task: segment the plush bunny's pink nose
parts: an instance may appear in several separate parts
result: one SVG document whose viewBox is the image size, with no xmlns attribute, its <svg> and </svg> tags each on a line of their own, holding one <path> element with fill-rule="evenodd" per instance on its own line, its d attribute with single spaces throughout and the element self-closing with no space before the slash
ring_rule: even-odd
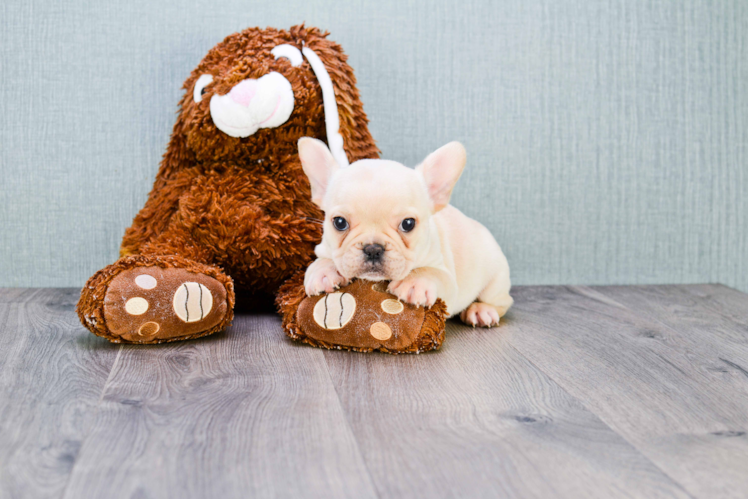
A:
<svg viewBox="0 0 748 500">
<path fill-rule="evenodd" d="M 248 79 L 241 82 L 233 87 L 229 93 L 229 95 L 233 101 L 245 107 L 249 105 L 257 90 L 257 80 Z"/>
</svg>

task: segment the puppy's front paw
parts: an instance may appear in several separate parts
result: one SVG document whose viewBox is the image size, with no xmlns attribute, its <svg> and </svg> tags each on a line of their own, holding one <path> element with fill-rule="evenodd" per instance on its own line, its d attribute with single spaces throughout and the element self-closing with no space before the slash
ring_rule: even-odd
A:
<svg viewBox="0 0 748 500">
<path fill-rule="evenodd" d="M 404 302 L 416 305 L 429 307 L 433 305 L 437 298 L 437 282 L 431 279 L 425 277 L 409 276 L 404 279 L 391 282 L 388 287 L 388 291 L 398 297 L 398 299 Z"/>
<path fill-rule="evenodd" d="M 479 302 L 474 302 L 460 314 L 460 319 L 465 323 L 472 326 L 487 327 L 498 326 L 501 317 L 495 307 L 485 303 Z"/>
<path fill-rule="evenodd" d="M 322 262 L 318 260 L 311 264 L 306 272 L 305 279 L 305 290 L 308 296 L 317 295 L 321 293 L 331 293 L 341 286 L 346 285 L 348 281 L 336 269 L 332 261 Z"/>
</svg>

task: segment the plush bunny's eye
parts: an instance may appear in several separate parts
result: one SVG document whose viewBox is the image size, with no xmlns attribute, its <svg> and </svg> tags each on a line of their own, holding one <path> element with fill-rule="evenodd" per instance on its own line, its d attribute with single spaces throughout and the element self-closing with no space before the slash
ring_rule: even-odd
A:
<svg viewBox="0 0 748 500">
<path fill-rule="evenodd" d="M 302 64 L 303 60 L 301 52 L 296 47 L 286 44 L 282 44 L 284 45 L 279 45 L 272 49 L 271 52 L 275 59 L 284 58 L 288 59 L 292 66 L 296 67 Z"/>
<path fill-rule="evenodd" d="M 195 84 L 193 91 L 193 98 L 194 102 L 198 103 L 202 101 L 203 94 L 205 93 L 205 89 L 213 80 L 213 76 L 209 74 L 205 74 L 200 76 Z"/>
</svg>

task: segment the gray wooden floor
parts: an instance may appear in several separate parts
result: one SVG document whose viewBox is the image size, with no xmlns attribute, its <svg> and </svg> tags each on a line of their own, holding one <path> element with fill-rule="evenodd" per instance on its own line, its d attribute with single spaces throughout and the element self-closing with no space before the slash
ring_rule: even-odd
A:
<svg viewBox="0 0 748 500">
<path fill-rule="evenodd" d="M 233 497 L 237 496 L 472 497 L 705 497 L 748 496 L 748 295 L 719 285 L 618 287 L 516 287 L 516 304 L 499 329 L 481 331 L 450 322 L 446 343 L 440 352 L 405 356 L 323 351 L 291 342 L 282 333 L 278 316 L 240 314 L 227 332 L 196 341 L 158 346 L 119 346 L 93 336 L 81 327 L 74 312 L 77 289 L 8 289 L 0 291 L 0 497 Z"/>
</svg>

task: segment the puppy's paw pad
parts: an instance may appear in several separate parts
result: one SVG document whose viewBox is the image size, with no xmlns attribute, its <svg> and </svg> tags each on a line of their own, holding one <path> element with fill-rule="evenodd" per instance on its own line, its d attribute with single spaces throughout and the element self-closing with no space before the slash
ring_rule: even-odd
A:
<svg viewBox="0 0 748 500">
<path fill-rule="evenodd" d="M 500 314 L 494 306 L 485 303 L 475 302 L 460 314 L 460 319 L 465 323 L 472 326 L 485 327 L 487 328 L 499 325 L 500 319 Z"/>
</svg>

